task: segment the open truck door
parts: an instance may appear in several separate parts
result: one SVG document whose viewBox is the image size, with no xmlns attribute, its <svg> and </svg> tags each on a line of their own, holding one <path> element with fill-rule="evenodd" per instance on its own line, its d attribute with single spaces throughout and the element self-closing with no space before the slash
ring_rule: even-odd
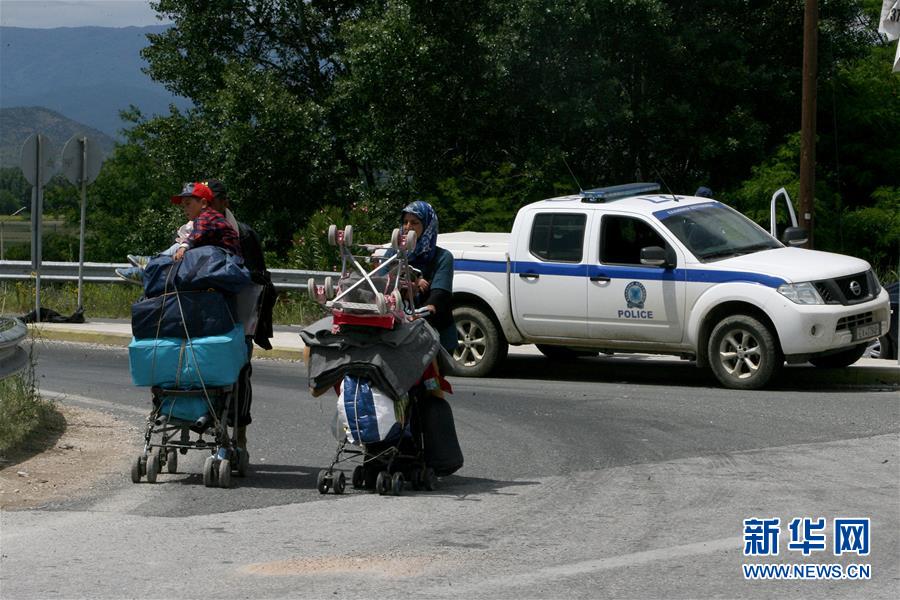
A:
<svg viewBox="0 0 900 600">
<path fill-rule="evenodd" d="M 777 239 L 790 246 L 800 246 L 805 244 L 808 240 L 808 234 L 805 229 L 799 227 L 792 201 L 786 189 L 782 187 L 772 195 L 770 207 L 770 234 Z M 786 218 L 779 220 L 778 201 L 781 197 L 784 201 Z"/>
</svg>

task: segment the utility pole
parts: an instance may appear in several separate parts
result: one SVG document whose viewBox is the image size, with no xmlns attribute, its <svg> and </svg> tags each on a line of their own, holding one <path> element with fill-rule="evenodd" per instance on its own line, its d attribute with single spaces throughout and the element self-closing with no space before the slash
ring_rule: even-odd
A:
<svg viewBox="0 0 900 600">
<path fill-rule="evenodd" d="M 808 232 L 808 241 L 805 247 L 814 248 L 814 206 L 816 155 L 815 150 L 816 136 L 817 50 L 818 8 L 817 0 L 805 0 L 804 23 L 802 89 L 801 134 L 800 172 L 800 202 L 801 224 Z"/>
</svg>

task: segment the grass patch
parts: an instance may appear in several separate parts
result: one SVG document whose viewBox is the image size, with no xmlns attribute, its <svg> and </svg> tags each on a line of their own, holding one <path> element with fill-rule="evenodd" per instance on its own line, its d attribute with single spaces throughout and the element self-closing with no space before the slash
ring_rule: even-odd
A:
<svg viewBox="0 0 900 600">
<path fill-rule="evenodd" d="M 120 318 L 131 319 L 131 305 L 142 296 L 142 289 L 137 285 L 112 283 L 85 283 L 83 288 L 85 315 L 89 318 Z M 322 307 L 310 300 L 306 292 L 290 291 L 281 291 L 273 311 L 273 321 L 277 324 L 295 324 L 306 325 L 316 320 L 325 314 Z M 34 287 L 32 281 L 0 281 L 0 314 L 24 315 L 34 310 Z M 67 316 L 73 313 L 77 307 L 77 282 L 50 282 L 42 281 L 41 290 L 41 305 Z"/>
<path fill-rule="evenodd" d="M 83 300 L 86 316 L 104 318 L 131 318 L 131 306 L 142 294 L 142 290 L 139 286 L 127 284 L 84 283 L 83 292 Z M 11 314 L 24 315 L 34 310 L 34 286 L 32 281 L 5 281 L 0 284 L 0 297 L 4 298 L 0 306 L 0 314 Z M 71 315 L 77 308 L 77 282 L 52 282 L 41 280 L 41 306 L 54 310 L 63 315 Z"/>
<path fill-rule="evenodd" d="M 41 451 L 54 443 L 65 430 L 65 420 L 52 402 L 41 398 L 35 385 L 33 366 L 29 366 L 24 372 L 0 381 L 0 455 L 5 461 L 15 462 Z"/>
<path fill-rule="evenodd" d="M 273 311 L 273 320 L 275 324 L 290 325 L 307 325 L 317 320 L 326 314 L 324 307 L 312 301 L 306 292 L 280 291 Z"/>
</svg>

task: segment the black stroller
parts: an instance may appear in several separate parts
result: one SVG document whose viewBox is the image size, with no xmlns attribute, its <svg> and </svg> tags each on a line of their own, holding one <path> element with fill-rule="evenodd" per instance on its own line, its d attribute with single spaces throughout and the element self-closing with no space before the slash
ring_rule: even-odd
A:
<svg viewBox="0 0 900 600">
<path fill-rule="evenodd" d="M 145 274 L 145 298 L 134 304 L 132 311 L 132 329 L 135 337 L 129 346 L 131 372 L 134 385 L 151 387 L 152 404 L 144 435 L 144 448 L 131 464 L 131 479 L 136 484 L 144 478 L 153 484 L 164 468 L 169 473 L 178 473 L 178 455 L 193 450 L 209 452 L 202 471 L 205 486 L 230 487 L 232 471 L 241 477 L 247 475 L 250 455 L 236 445 L 236 425 L 241 404 L 238 394 L 245 393 L 249 362 L 247 335 L 252 335 L 258 316 L 261 287 L 242 278 L 232 264 L 229 268 L 233 281 L 227 284 L 235 293 L 204 289 L 189 289 L 210 284 L 207 279 L 187 280 L 199 271 L 190 264 L 192 259 L 207 265 L 216 260 L 235 261 L 218 248 L 202 247 L 187 253 L 181 262 L 159 274 L 154 269 L 156 258 L 147 265 L 149 277 L 165 278 L 160 294 Z M 183 279 L 177 278 L 180 271 L 188 273 Z"/>
<path fill-rule="evenodd" d="M 409 481 L 413 489 L 434 490 L 439 476 L 448 474 L 463 466 L 449 405 L 433 394 L 451 390 L 439 373 L 441 360 L 448 364 L 448 358 L 440 346 L 438 335 L 424 320 L 408 320 L 413 311 L 412 291 L 417 272 L 407 264 L 407 250 L 415 247 L 414 231 L 402 237 L 397 229 L 392 236 L 393 255 L 384 256 L 382 246 L 355 246 L 368 254 L 354 256 L 349 249 L 352 231 L 349 226 L 342 232 L 331 226 L 328 241 L 341 247 L 342 271 L 336 287 L 328 280 L 321 286 L 309 283 L 310 295 L 332 313 L 300 333 L 310 351 L 308 365 L 313 396 L 321 395 L 332 387 L 338 391 L 338 408 L 332 427 L 339 446 L 329 467 L 318 472 L 317 489 L 324 494 L 330 490 L 342 495 L 346 486 L 346 475 L 335 467 L 348 461 L 360 461 L 352 471 L 351 484 L 356 489 L 366 488 L 385 494 L 400 495 Z M 441 454 L 448 456 L 446 445 L 452 446 L 449 459 L 435 462 L 434 425 L 436 412 L 442 412 L 439 426 L 444 447 Z"/>
<path fill-rule="evenodd" d="M 132 461 L 131 476 L 133 483 L 139 483 L 143 475 L 149 483 L 155 483 L 163 468 L 173 474 L 178 472 L 178 454 L 186 454 L 190 450 L 207 450 L 210 454 L 204 463 L 203 478 L 205 486 L 230 487 L 232 469 L 241 477 L 246 476 L 249 464 L 249 454 L 237 448 L 233 432 L 228 429 L 229 410 L 236 423 L 238 403 L 234 400 L 239 386 L 236 382 L 229 386 L 192 390 L 167 389 L 157 386 L 151 387 L 153 408 L 149 416 L 144 438 L 144 450 Z M 197 439 L 191 439 L 192 432 L 197 434 Z M 205 434 L 211 435 L 211 439 L 204 440 Z"/>
</svg>

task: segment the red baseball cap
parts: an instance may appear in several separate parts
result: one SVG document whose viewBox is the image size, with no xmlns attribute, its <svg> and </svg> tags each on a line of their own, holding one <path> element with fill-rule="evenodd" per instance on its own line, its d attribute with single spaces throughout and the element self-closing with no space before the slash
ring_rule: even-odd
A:
<svg viewBox="0 0 900 600">
<path fill-rule="evenodd" d="M 214 194 L 207 183 L 203 182 L 190 182 L 185 184 L 180 194 L 171 197 L 171 202 L 174 204 L 181 204 L 184 197 L 195 197 L 209 201 L 213 200 Z"/>
</svg>

